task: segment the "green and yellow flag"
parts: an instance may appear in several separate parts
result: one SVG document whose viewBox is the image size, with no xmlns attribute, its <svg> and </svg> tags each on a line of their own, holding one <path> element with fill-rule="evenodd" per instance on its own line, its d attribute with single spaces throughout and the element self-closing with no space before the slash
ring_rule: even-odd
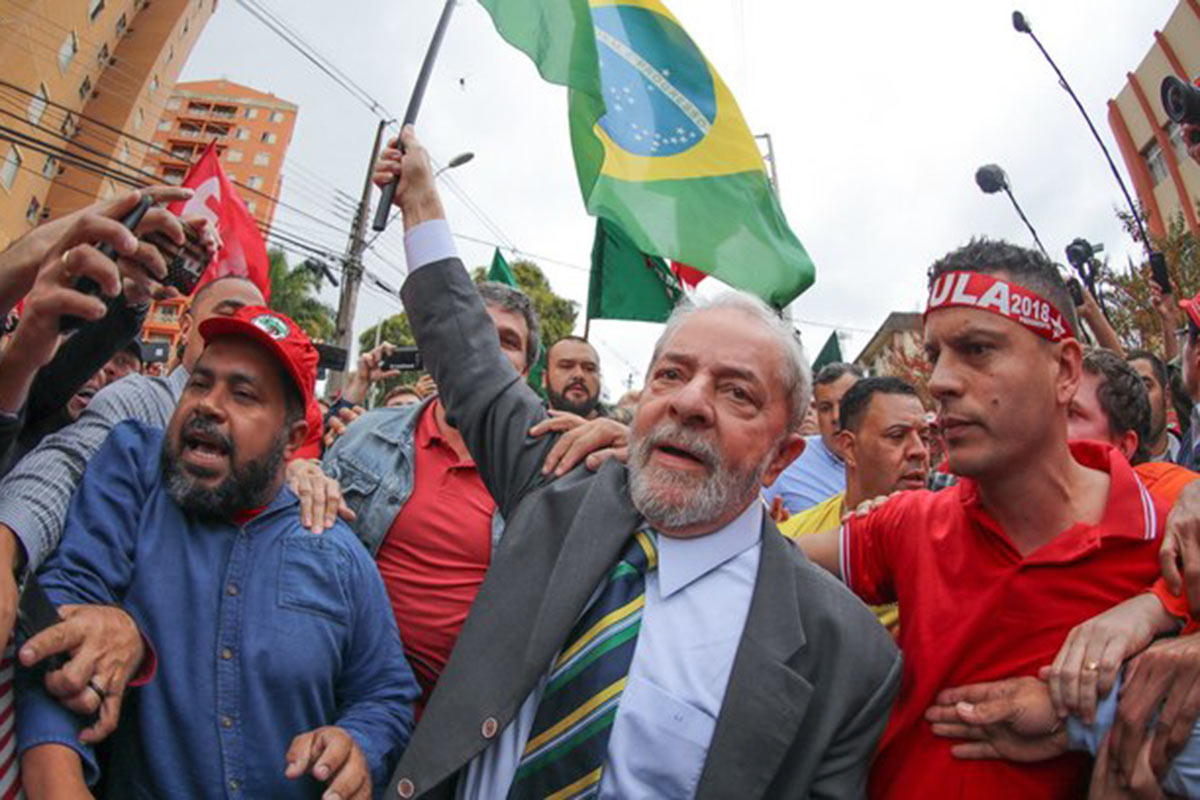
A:
<svg viewBox="0 0 1200 800">
<path fill-rule="evenodd" d="M 735 287 L 749 291 L 780 308 L 813 284 L 814 271 L 810 258 L 788 226 L 766 174 L 761 155 L 732 95 L 707 59 L 665 6 L 657 0 L 481 0 L 504 39 L 530 56 L 545 80 L 569 86 L 571 135 L 579 180 L 589 214 L 614 221 L 642 252 L 684 262 Z"/>
</svg>

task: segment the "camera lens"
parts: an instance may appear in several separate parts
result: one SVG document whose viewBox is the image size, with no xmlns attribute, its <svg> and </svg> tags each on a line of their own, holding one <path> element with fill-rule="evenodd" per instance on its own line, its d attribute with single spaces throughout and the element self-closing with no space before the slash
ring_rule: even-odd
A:
<svg viewBox="0 0 1200 800">
<path fill-rule="evenodd" d="M 1167 76 L 1162 82 L 1160 92 L 1164 110 L 1169 118 L 1177 124 L 1200 124 L 1200 90 L 1193 86 L 1173 76 Z"/>
</svg>

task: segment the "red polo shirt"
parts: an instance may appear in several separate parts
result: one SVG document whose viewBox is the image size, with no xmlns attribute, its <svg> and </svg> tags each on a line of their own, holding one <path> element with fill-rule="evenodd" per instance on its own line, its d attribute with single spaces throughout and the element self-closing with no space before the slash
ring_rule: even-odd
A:
<svg viewBox="0 0 1200 800">
<path fill-rule="evenodd" d="M 422 708 L 445 665 L 490 563 L 492 518 L 495 506 L 470 457 L 460 460 L 438 430 L 433 404 L 423 410 L 415 432 L 415 470 L 412 494 L 396 516 L 375 557 L 388 592 L 407 657 L 423 692 L 417 707 Z"/>
<path fill-rule="evenodd" d="M 1118 450 L 1093 442 L 1072 442 L 1070 451 L 1079 463 L 1109 473 L 1111 483 L 1104 517 L 1098 525 L 1076 524 L 1024 558 L 980 503 L 976 484 L 967 478 L 939 493 L 907 491 L 865 517 L 853 517 L 842 527 L 842 571 L 847 584 L 869 605 L 898 601 L 905 617 L 898 639 L 905 660 L 901 688 L 871 772 L 871 798 L 1075 798 L 1086 785 L 1090 761 L 1075 753 L 1036 765 L 954 759 L 950 752 L 953 741 L 935 736 L 923 715 L 940 689 L 1037 673 L 1040 667 L 1051 664 L 1071 628 L 1148 588 L 1158 575 L 1157 550 L 1168 508 L 1152 499 Z"/>
</svg>

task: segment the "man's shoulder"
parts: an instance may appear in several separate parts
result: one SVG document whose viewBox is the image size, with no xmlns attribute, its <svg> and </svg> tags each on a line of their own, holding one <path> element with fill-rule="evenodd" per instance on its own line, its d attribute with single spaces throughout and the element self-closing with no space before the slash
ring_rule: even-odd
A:
<svg viewBox="0 0 1200 800">
<path fill-rule="evenodd" d="M 797 612 L 805 634 L 807 648 L 817 659 L 833 659 L 858 664 L 860 673 L 871 682 L 881 680 L 890 670 L 899 653 L 895 642 L 870 609 L 839 580 L 827 571 L 810 561 L 801 550 L 785 540 L 786 548 L 763 547 L 763 558 L 780 558 L 786 560 L 796 585 Z"/>
<path fill-rule="evenodd" d="M 176 386 L 179 376 L 172 372 L 172 376 L 164 377 L 145 376 L 138 374 L 130 374 L 100 390 L 85 409 L 83 414 L 113 414 L 118 419 L 133 419 L 162 427 L 166 422 L 178 401 L 178 392 Z"/>
<path fill-rule="evenodd" d="M 108 441 L 111 446 L 127 451 L 157 453 L 160 448 L 165 437 L 165 430 L 160 426 L 154 425 L 135 419 L 126 419 L 114 425 L 109 435 Z"/>
<path fill-rule="evenodd" d="M 840 524 L 843 508 L 845 493 L 841 492 L 816 505 L 792 515 L 789 519 L 780 524 L 779 529 L 786 537 L 791 538 L 820 532 L 834 528 Z"/>
</svg>

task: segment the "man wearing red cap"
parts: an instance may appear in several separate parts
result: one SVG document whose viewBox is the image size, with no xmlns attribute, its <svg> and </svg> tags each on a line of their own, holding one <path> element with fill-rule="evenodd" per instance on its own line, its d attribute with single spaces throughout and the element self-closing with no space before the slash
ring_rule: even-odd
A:
<svg viewBox="0 0 1200 800">
<path fill-rule="evenodd" d="M 898 601 L 905 612 L 898 640 L 905 658 L 903 684 L 872 768 L 869 791 L 874 798 L 1074 798 L 1088 775 L 1087 759 L 1069 754 L 1036 765 L 956 760 L 948 740 L 937 738 L 924 714 L 942 688 L 1035 674 L 1052 661 L 1072 628 L 1153 583 L 1158 573 L 1157 550 L 1167 510 L 1147 493 L 1122 455 L 1109 444 L 1067 441 L 1067 410 L 1081 379 L 1082 352 L 1070 296 L 1054 265 L 1039 254 L 1001 242 L 976 240 L 933 265 L 924 329 L 925 349 L 934 369 L 928 386 L 937 403 L 951 471 L 962 478 L 956 486 L 938 493 L 905 492 L 865 515 L 850 517 L 839 530 L 802 538 L 798 544 L 870 604 Z"/>
<path fill-rule="evenodd" d="M 313 395 L 317 356 L 314 346 L 290 319 L 263 307 L 250 307 L 200 323 L 206 348 L 193 369 L 166 432 L 131 421 L 118 425 L 91 462 L 69 511 L 62 542 L 40 573 L 47 593 L 55 604 L 119 605 L 138 622 L 161 667 L 153 680 L 136 690 L 136 701 L 115 733 L 105 771 L 107 797 L 312 797 L 323 783 L 338 798 L 367 798 L 386 775 L 388 758 L 406 744 L 412 726 L 411 703 L 418 691 L 407 664 L 381 579 L 370 557 L 343 522 L 314 537 L 302 526 L 298 498 L 285 485 L 284 463 L 307 437 L 305 410 Z M 19 691 L 18 742 L 26 793 L 32 798 L 76 796 L 98 778 L 98 761 L 78 737 L 85 723 L 50 699 L 37 680 L 26 678 Z M 103 713 L 117 714 L 121 696 L 93 685 Z"/>
</svg>

